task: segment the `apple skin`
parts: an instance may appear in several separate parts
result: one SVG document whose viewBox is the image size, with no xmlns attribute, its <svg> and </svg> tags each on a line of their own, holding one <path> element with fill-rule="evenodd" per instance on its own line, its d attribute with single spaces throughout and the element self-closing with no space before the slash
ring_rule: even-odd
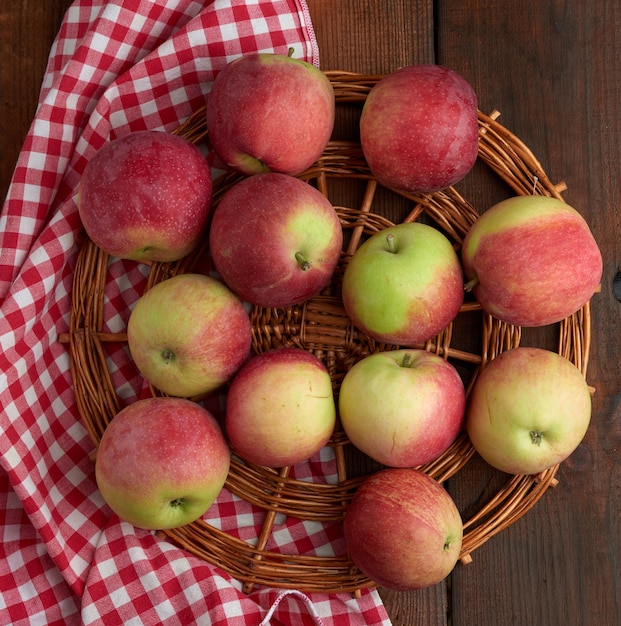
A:
<svg viewBox="0 0 621 626">
<path fill-rule="evenodd" d="M 212 191 L 211 169 L 200 150 L 186 139 L 169 133 L 145 130 L 135 132 L 104 145 L 86 165 L 79 187 L 78 201 L 79 213 L 85 230 L 94 243 L 112 256 L 143 262 L 169 262 L 183 258 L 195 248 L 206 229 L 211 209 Z"/>
<path fill-rule="evenodd" d="M 478 121 L 477 96 L 466 80 L 450 69 L 431 63 L 403 67 L 384 77 L 372 88 L 364 104 L 360 120 L 360 136 L 362 149 L 370 169 L 380 183 L 395 190 L 415 193 L 439 191 L 457 183 L 469 173 L 475 163 L 478 152 Z"/>
<path fill-rule="evenodd" d="M 206 120 L 211 144 L 217 155 L 226 165 L 243 174 L 248 175 L 271 171 L 294 175 L 303 172 L 319 158 L 330 139 L 334 125 L 335 109 L 334 91 L 328 77 L 310 63 L 279 54 L 257 53 L 242 56 L 231 62 L 217 74 L 207 99 Z"/>
<path fill-rule="evenodd" d="M 250 318 L 241 301 L 221 282 L 209 276 L 191 273 L 178 275 L 156 284 L 137 301 L 129 317 L 127 331 L 130 354 L 141 373 L 154 387 L 171 396 L 187 397 L 202 396 L 219 388 L 233 376 L 250 355 L 252 332 Z"/>
<path fill-rule="evenodd" d="M 365 357 L 352 366 L 343 378 L 339 393 L 339 414 L 344 431 L 353 445 L 378 462 L 390 467 L 414 467 L 436 460 L 453 443 L 463 426 L 466 398 L 464 385 L 456 369 L 446 360 L 425 350 L 412 349 L 378 352 Z"/>
<path fill-rule="evenodd" d="M 459 512 L 452 498 L 436 480 L 416 469 L 392 468 L 382 470 L 366 478 L 352 498 L 344 517 L 344 534 L 350 558 L 362 572 L 379 586 L 396 591 L 409 591 L 433 586 L 446 578 L 456 565 L 461 549 L 463 537 L 463 523 Z"/>
<path fill-rule="evenodd" d="M 238 182 L 223 195 L 214 211 L 210 232 L 210 249 L 214 265 L 222 280 L 244 301 L 264 307 L 284 307 L 297 304 L 319 293 L 329 282 L 340 257 L 343 240 L 342 229 L 335 209 L 324 195 L 306 182 L 285 174 L 271 172 L 252 176 Z"/>
<path fill-rule="evenodd" d="M 342 286 L 343 303 L 348 316 L 357 327 L 378 341 L 396 345 L 409 346 L 428 340 L 440 332 L 457 316 L 464 299 L 463 276 L 459 258 L 449 240 L 436 228 L 417 222 L 399 224 L 375 233 L 356 250 L 344 272 Z M 392 235 L 392 244 L 387 240 Z"/>
<path fill-rule="evenodd" d="M 296 348 L 282 348 L 270 350 L 255 356 L 243 366 L 231 382 L 227 396 L 225 426 L 233 451 L 245 460 L 255 464 L 275 468 L 289 466 L 307 460 L 326 445 L 332 435 L 336 420 L 336 409 L 331 378 L 324 364 L 312 353 Z"/>
<path fill-rule="evenodd" d="M 524 327 L 538 327 L 558 322 L 574 313 L 590 300 L 600 284 L 603 266 L 602 255 L 586 221 L 576 210 L 560 200 L 544 196 L 517 196 L 501 201 L 483 213 L 466 234 L 462 249 L 462 261 L 467 284 L 484 310 L 501 321 Z"/>
<path fill-rule="evenodd" d="M 501 353 L 486 365 L 478 375 L 469 397 L 466 415 L 466 428 L 473 446 L 484 460 L 499 470 L 511 474 L 537 474 L 562 462 L 577 448 L 587 431 L 591 416 L 591 398 L 587 384 L 580 370 L 571 362 L 557 353 L 535 347 L 518 347 Z"/>
<path fill-rule="evenodd" d="M 158 397 L 139 400 L 122 409 L 113 419 L 104 432 L 97 451 L 95 467 L 97 484 L 104 499 L 110 507 L 121 519 L 140 528 L 155 530 L 180 527 L 201 517 L 216 499 L 224 485 L 230 466 L 230 452 L 220 427 L 212 414 L 196 403 L 186 399 Z"/>
</svg>

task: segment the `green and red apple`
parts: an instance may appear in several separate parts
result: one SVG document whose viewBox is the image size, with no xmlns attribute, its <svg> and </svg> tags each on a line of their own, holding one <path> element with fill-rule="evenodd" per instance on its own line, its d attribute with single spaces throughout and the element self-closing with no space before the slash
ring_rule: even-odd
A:
<svg viewBox="0 0 621 626">
<path fill-rule="evenodd" d="M 326 367 L 313 353 L 297 348 L 280 348 L 258 354 L 245 364 L 232 380 L 227 394 L 225 428 L 234 452 L 247 461 L 259 465 L 276 468 L 292 465 L 309 459 L 326 445 L 334 430 L 336 419 L 336 409 L 331 378 Z"/>
<path fill-rule="evenodd" d="M 139 400 L 122 409 L 113 419 L 104 432 L 97 451 L 95 467 L 97 484 L 105 501 L 122 520 L 144 529 L 156 530 L 180 527 L 199 519 L 215 501 L 226 481 L 230 463 L 230 450 L 216 419 L 203 407 L 187 399 L 159 397 Z"/>
<path fill-rule="evenodd" d="M 377 231 L 355 251 L 344 272 L 342 286 L 342 296 L 345 309 L 352 322 L 361 330 L 378 341 L 401 346 L 409 346 L 426 341 L 442 331 L 458 314 L 464 298 L 463 275 L 458 255 L 447 237 L 434 227 L 418 222 L 408 222 Z"/>
<path fill-rule="evenodd" d="M 569 360 L 557 353 L 545 349 L 532 347 L 518 347 L 501 353 L 487 364 L 478 375 L 469 397 L 466 418 L 466 428 L 473 446 L 484 460 L 497 469 L 512 474 L 537 474 L 562 462 L 574 452 L 586 434 L 591 418 L 591 398 L 588 386 L 582 372 Z"/>
<path fill-rule="evenodd" d="M 391 590 L 406 591 L 430 587 L 444 580 L 455 567 L 460 554 L 463 537 L 463 522 L 454 501 L 439 482 L 417 469 L 393 468 L 382 470 L 365 479 L 354 495 L 344 515 L 344 533 L 349 555 L 354 563 L 364 574 L 378 585 Z"/>
<path fill-rule="evenodd" d="M 163 132 L 145 130 L 131 133 L 104 145 L 86 165 L 79 186 L 78 202 L 79 214 L 87 234 L 99 247 L 112 256 L 144 262 L 169 262 L 183 258 L 195 248 L 206 229 L 211 209 L 212 189 L 211 170 L 205 158 L 197 147 L 182 137 Z"/>
<path fill-rule="evenodd" d="M 127 333 L 130 353 L 137 367 L 147 381 L 165 394 L 181 397 L 201 396 L 215 391 L 233 376 L 250 355 L 252 336 L 250 317 L 243 304 L 220 280 L 201 274 L 192 273 L 178 275 L 158 283 L 144 293 L 135 304 L 128 321 Z"/>
<path fill-rule="evenodd" d="M 245 175 L 271 171 L 294 175 L 303 172 L 318 159 L 330 139 L 334 125 L 335 109 L 334 91 L 328 77 L 312 64 L 285 54 L 257 53 L 242 56 L 232 61 L 217 74 L 207 100 L 206 118 L 211 145 L 222 162 Z"/>
<path fill-rule="evenodd" d="M 280 173 L 270 172 L 244 178 L 231 187 L 221 198 L 214 212 L 209 235 L 210 250 L 215 268 L 224 282 L 244 301 L 263 307 L 285 307 L 300 303 L 323 290 L 330 280 L 341 255 L 343 236 L 338 215 L 329 200 L 316 188 L 298 178 Z"/>
<path fill-rule="evenodd" d="M 411 349 L 379 352 L 365 357 L 353 365 L 344 376 L 340 387 L 338 404 L 341 424 L 351 443 L 374 460 L 391 467 L 410 467 L 419 466 L 435 460 L 443 454 L 455 440 L 463 426 L 466 398 L 464 385 L 455 367 L 439 356 L 424 350 Z"/>
<path fill-rule="evenodd" d="M 475 163 L 478 152 L 478 122 L 477 97 L 471 85 L 461 76 L 448 68 L 431 64 L 421 64 L 403 67 L 382 78 L 371 90 L 364 104 L 360 120 L 360 139 L 364 155 L 371 170 L 380 183 L 395 190 L 416 193 L 439 191 L 457 183 L 469 173 Z"/>
<path fill-rule="evenodd" d="M 507 323 L 527 327 L 539 327 L 557 322 L 571 315 L 587 303 L 599 287 L 603 266 L 601 253 L 586 221 L 576 210 L 561 200 L 545 196 L 515 196 L 499 202 L 484 212 L 469 230 L 463 242 L 462 259 L 467 286 L 487 313 Z"/>
</svg>

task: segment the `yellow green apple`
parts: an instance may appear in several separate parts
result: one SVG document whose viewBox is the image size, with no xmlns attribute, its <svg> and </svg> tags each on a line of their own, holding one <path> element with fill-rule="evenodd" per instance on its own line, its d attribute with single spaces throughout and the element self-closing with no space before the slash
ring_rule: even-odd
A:
<svg viewBox="0 0 621 626">
<path fill-rule="evenodd" d="M 420 222 L 408 222 L 387 228 L 375 233 L 356 250 L 345 269 L 342 284 L 343 303 L 348 316 L 357 327 L 378 341 L 401 346 L 408 346 L 428 340 L 444 329 L 458 314 L 464 298 L 463 275 L 458 255 L 447 237 L 436 228 Z"/>
<path fill-rule="evenodd" d="M 476 379 L 469 398 L 466 416 L 466 428 L 473 446 L 485 461 L 499 470 L 512 474 L 537 474 L 563 461 L 573 453 L 585 436 L 591 419 L 591 398 L 588 386 L 582 372 L 569 360 L 555 352 L 540 348 L 523 346 L 499 354 L 484 367 Z"/>
</svg>

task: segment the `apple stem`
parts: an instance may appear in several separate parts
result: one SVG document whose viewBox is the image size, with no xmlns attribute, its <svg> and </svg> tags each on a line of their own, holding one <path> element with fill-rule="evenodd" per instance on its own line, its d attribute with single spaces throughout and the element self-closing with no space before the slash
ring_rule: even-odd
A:
<svg viewBox="0 0 621 626">
<path fill-rule="evenodd" d="M 391 232 L 386 235 L 386 240 L 389 252 L 393 253 L 393 254 L 397 252 L 396 245 L 394 240 L 394 236 Z"/>
<path fill-rule="evenodd" d="M 294 48 L 293 47 L 289 47 L 287 56 L 290 58 L 292 58 L 294 52 Z"/>
<path fill-rule="evenodd" d="M 311 268 L 312 262 L 305 257 L 304 254 L 299 251 L 295 253 L 295 258 L 299 266 L 302 271 L 306 271 Z"/>
<path fill-rule="evenodd" d="M 479 282 L 479 281 L 478 277 L 476 277 L 465 283 L 464 288 L 465 291 L 468 292 L 472 291 L 472 290 Z"/>
<path fill-rule="evenodd" d="M 530 431 L 531 443 L 540 446 L 543 439 L 543 436 L 541 432 L 537 431 Z"/>
<path fill-rule="evenodd" d="M 163 350 L 161 355 L 164 360 L 167 364 L 175 360 L 176 356 L 173 350 L 167 348 L 167 349 Z"/>
<path fill-rule="evenodd" d="M 412 359 L 412 354 L 408 352 L 404 354 L 403 360 L 401 366 L 407 368 L 411 367 Z"/>
</svg>

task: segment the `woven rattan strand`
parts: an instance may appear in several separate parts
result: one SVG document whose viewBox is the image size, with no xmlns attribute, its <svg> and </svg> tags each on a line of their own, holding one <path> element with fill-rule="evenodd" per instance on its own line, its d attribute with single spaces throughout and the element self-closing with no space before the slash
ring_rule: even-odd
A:
<svg viewBox="0 0 621 626">
<path fill-rule="evenodd" d="M 220 567 L 244 583 L 247 592 L 256 585 L 326 592 L 356 592 L 373 585 L 346 556 L 338 558 L 276 553 L 265 549 L 277 514 L 318 521 L 340 521 L 362 477 L 348 477 L 347 438 L 338 428 L 330 443 L 337 457 L 338 483 L 318 484 L 291 479 L 288 468 L 277 470 L 252 465 L 234 457 L 226 488 L 266 512 L 260 536 L 250 545 L 202 521 L 161 533 L 194 555 Z M 353 181 L 363 187 L 362 201 L 351 206 L 337 206 L 347 243 L 333 281 L 325 292 L 295 308 L 251 310 L 254 351 L 294 345 L 313 352 L 328 366 L 336 393 L 343 375 L 354 362 L 371 352 L 392 348 L 377 343 L 354 328 L 345 315 L 339 295 L 339 280 L 348 259 L 365 237 L 393 223 L 374 208 L 380 187 L 368 168 L 358 144 L 332 140 L 317 163 L 300 176 L 329 196 L 334 181 Z M 121 406 L 108 368 L 107 345 L 126 341 L 126 335 L 102 332 L 108 256 L 87 239 L 79 254 L 74 278 L 69 332 L 60 339 L 69 344 L 74 390 L 80 414 L 96 447 L 106 427 Z M 515 194 L 561 197 L 565 184 L 552 184 L 538 161 L 524 143 L 498 122 L 498 111 L 489 114 L 479 113 L 479 159 Z M 477 548 L 528 512 L 555 482 L 558 465 L 536 476 L 510 476 L 502 487 L 465 521 L 461 563 L 468 563 Z M 460 315 L 479 315 L 481 340 L 476 350 L 458 348 L 459 324 L 453 323 L 436 337 L 420 346 L 464 366 L 471 373 L 466 383 L 469 390 L 480 368 L 503 351 L 520 345 L 521 328 L 504 324 L 481 312 L 476 302 L 466 300 Z M 422 219 L 432 222 L 454 242 L 456 250 L 479 213 L 455 188 L 421 196 L 401 194 L 410 208 L 403 221 Z M 573 362 L 586 376 L 590 343 L 590 303 L 559 324 L 558 352 Z M 339 106 L 361 107 L 370 89 L 381 77 L 336 71 L 328 72 Z M 422 469 L 440 481 L 456 476 L 475 454 L 466 435 L 462 434 L 442 457 Z M 201 248 L 178 263 L 151 265 L 148 287 L 175 274 L 189 271 L 205 250 Z M 203 109 L 198 111 L 174 132 L 200 144 L 207 136 Z M 214 183 L 214 204 L 240 177 L 229 173 Z"/>
</svg>

